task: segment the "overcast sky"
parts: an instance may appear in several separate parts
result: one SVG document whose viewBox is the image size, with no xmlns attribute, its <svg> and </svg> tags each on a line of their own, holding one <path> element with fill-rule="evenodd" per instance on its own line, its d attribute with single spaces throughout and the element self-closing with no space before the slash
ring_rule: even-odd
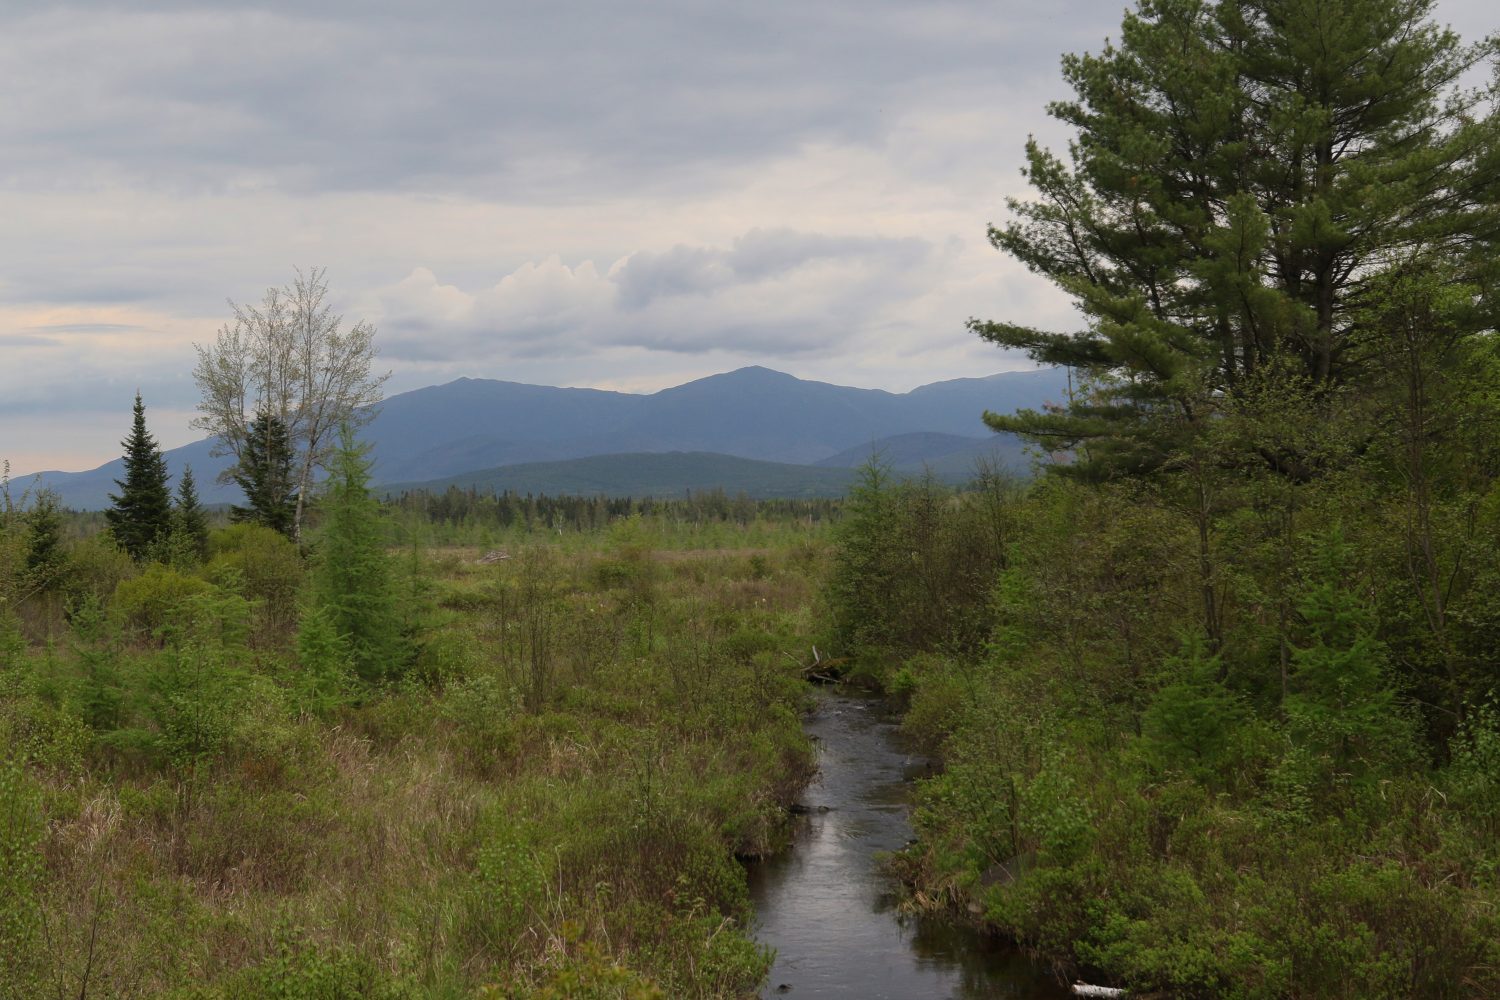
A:
<svg viewBox="0 0 1500 1000">
<path fill-rule="evenodd" d="M 254 301 L 300 266 L 323 265 L 342 313 L 375 323 L 392 393 L 465 376 L 646 391 L 752 363 L 838 383 L 904 390 L 928 382 L 1029 366 L 968 335 L 963 322 L 975 314 L 1067 328 L 1071 311 L 1059 295 L 987 246 L 985 224 L 1002 219 L 1005 196 L 1023 192 L 1019 169 L 1026 134 L 1063 143 L 1043 105 L 1065 95 L 1057 61 L 1116 34 L 1124 3 L 1095 0 L 914 2 L 907 0 L 445 2 L 58 3 L 6 0 L 0 10 L 0 448 L 16 472 L 88 468 L 117 456 L 136 387 L 145 395 L 151 427 L 167 448 L 193 440 L 192 343 L 209 341 L 230 313 L 225 300 Z M 1489 0 L 1447 0 L 1438 13 L 1469 39 L 1496 28 Z"/>
</svg>

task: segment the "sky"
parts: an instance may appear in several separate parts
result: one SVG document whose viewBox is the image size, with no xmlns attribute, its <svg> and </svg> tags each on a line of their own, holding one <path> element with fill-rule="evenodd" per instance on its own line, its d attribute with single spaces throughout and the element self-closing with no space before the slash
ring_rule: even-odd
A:
<svg viewBox="0 0 1500 1000">
<path fill-rule="evenodd" d="M 168 449 L 194 440 L 193 344 L 211 342 L 232 311 L 311 266 L 325 268 L 332 298 L 347 322 L 373 322 L 392 394 L 465 376 L 647 392 L 753 363 L 824 381 L 902 391 L 928 382 L 1030 367 L 1026 359 L 981 342 L 964 328 L 974 315 L 1067 330 L 1077 321 L 1061 294 L 988 246 L 986 224 L 1005 221 L 1005 198 L 1027 193 L 1019 171 L 1028 134 L 1061 149 L 1068 138 L 1045 114 L 1046 102 L 1068 96 L 1058 65 L 1064 52 L 1097 51 L 1118 28 L 1124 4 L 1107 0 L 760 0 L 756 3 L 677 0 L 486 0 L 95 4 L 8 0 L 0 10 L 0 455 L 18 476 L 43 469 L 84 470 L 118 456 L 138 388 L 153 432 Z M 1446 0 L 1437 15 L 1471 40 L 1500 27 L 1486 0 Z"/>
</svg>

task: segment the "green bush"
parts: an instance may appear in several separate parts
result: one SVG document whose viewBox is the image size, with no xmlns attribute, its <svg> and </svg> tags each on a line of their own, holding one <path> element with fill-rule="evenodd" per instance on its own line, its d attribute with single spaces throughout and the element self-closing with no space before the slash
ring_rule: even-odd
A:
<svg viewBox="0 0 1500 1000">
<path fill-rule="evenodd" d="M 510 960 L 524 943 L 524 932 L 534 923 L 543 919 L 548 883 L 548 868 L 516 826 L 502 823 L 490 831 L 475 853 L 472 879 L 465 901 L 463 929 L 469 940 L 493 959 Z"/>
<path fill-rule="evenodd" d="M 888 468 L 873 461 L 862 470 L 837 528 L 838 546 L 825 594 L 840 647 L 848 655 L 888 649 L 903 653 L 944 650 L 973 656 L 982 650 L 991 626 L 988 589 L 1003 565 L 1019 494 L 998 478 L 989 490 L 959 494 L 931 479 L 898 480 Z"/>
<path fill-rule="evenodd" d="M 404 1000 L 416 994 L 393 979 L 368 958 L 348 949 L 323 946 L 308 942 L 304 932 L 287 929 L 278 933 L 274 955 L 240 977 L 238 984 L 229 991 L 230 995 L 248 1000 Z"/>
<path fill-rule="evenodd" d="M 665 1000 L 667 994 L 648 977 L 609 957 L 597 943 L 586 941 L 573 945 L 550 966 L 536 987 L 519 993 L 520 1000 Z M 515 993 L 506 994 L 494 987 L 482 990 L 480 996 L 485 1000 L 514 997 Z M 576 927 L 569 936 L 577 937 Z"/>
<path fill-rule="evenodd" d="M 1141 722 L 1146 743 L 1156 760 L 1165 767 L 1184 769 L 1202 779 L 1211 778 L 1228 764 L 1228 748 L 1234 739 L 1235 729 L 1247 713 L 1242 699 L 1223 684 L 1221 660 L 1209 654 L 1200 636 L 1190 636 L 1180 653 L 1167 661 L 1162 670 L 1162 685 L 1143 714 Z"/>
<path fill-rule="evenodd" d="M 149 564 L 137 577 L 120 581 L 114 592 L 112 608 L 126 626 L 151 635 L 158 633 L 186 603 L 190 598 L 210 590 L 210 584 L 200 579 L 159 563 Z"/>
<path fill-rule="evenodd" d="M 368 682 L 395 680 L 405 674 L 414 651 L 404 635 L 390 556 L 386 551 L 381 509 L 368 492 L 370 462 L 365 457 L 365 447 L 356 443 L 351 429 L 345 426 L 334 456 L 320 507 L 324 522 L 317 544 L 313 580 L 316 600 L 328 613 L 335 629 L 345 640 L 357 675 Z"/>
<path fill-rule="evenodd" d="M 1468 842 L 1476 863 L 1489 885 L 1500 885 L 1500 857 L 1495 857 L 1492 848 L 1500 837 L 1500 710 L 1493 701 L 1472 709 L 1450 742 L 1450 763 L 1442 773 L 1442 789 L 1455 808 L 1468 820 L 1473 830 L 1454 831 L 1454 840 Z"/>
<path fill-rule="evenodd" d="M 136 575 L 139 569 L 126 550 L 119 547 L 109 532 L 100 532 L 67 546 L 63 589 L 68 603 L 75 605 L 91 599 L 103 604 L 112 598 L 120 584 Z"/>
<path fill-rule="evenodd" d="M 274 638 L 287 638 L 298 620 L 299 596 L 305 574 L 305 567 L 297 546 L 277 531 L 261 524 L 245 522 L 212 532 L 209 537 L 209 559 L 204 575 L 223 586 L 231 588 L 258 604 L 258 632 Z"/>
<path fill-rule="evenodd" d="M 480 673 L 450 687 L 442 705 L 443 717 L 453 726 L 451 747 L 460 767 L 468 773 L 489 778 L 508 767 L 519 743 L 515 720 L 521 709 L 521 699 L 517 692 L 491 673 Z"/>
</svg>

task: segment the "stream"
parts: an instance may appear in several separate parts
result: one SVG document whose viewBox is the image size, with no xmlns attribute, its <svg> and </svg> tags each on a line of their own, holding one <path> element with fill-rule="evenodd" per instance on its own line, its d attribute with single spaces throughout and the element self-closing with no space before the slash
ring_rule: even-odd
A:
<svg viewBox="0 0 1500 1000">
<path fill-rule="evenodd" d="M 794 818 L 793 845 L 781 854 L 747 865 L 758 940 L 776 949 L 776 960 L 761 994 L 762 998 L 835 997 L 901 1000 L 920 998 L 1048 1000 L 1070 996 L 1069 992 L 1019 954 L 972 931 L 898 913 L 899 886 L 880 869 L 877 854 L 902 849 L 912 834 L 907 812 L 912 779 L 924 773 L 927 764 L 904 747 L 898 725 L 879 699 L 824 689 L 805 729 L 817 741 L 819 772 L 803 796 L 809 812 Z"/>
</svg>

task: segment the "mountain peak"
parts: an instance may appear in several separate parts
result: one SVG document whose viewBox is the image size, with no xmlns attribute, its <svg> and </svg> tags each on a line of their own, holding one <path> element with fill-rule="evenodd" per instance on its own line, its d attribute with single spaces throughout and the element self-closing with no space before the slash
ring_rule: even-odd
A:
<svg viewBox="0 0 1500 1000">
<path fill-rule="evenodd" d="M 558 388 L 470 377 L 391 396 L 364 431 L 373 444 L 376 482 L 418 482 L 509 465 L 570 460 L 599 455 L 673 452 L 709 452 L 753 460 L 810 464 L 855 448 L 867 457 L 870 443 L 890 439 L 891 452 L 935 460 L 964 459 L 941 434 L 970 438 L 987 434 L 981 414 L 1037 407 L 1063 393 L 1061 372 L 953 380 L 904 394 L 807 380 L 763 366 L 748 366 L 647 395 L 582 388 Z M 119 470 L 116 462 L 84 473 L 46 475 L 41 484 L 57 488 L 64 504 L 79 509 L 105 508 Z M 209 484 L 228 466 L 227 456 L 214 456 L 212 441 L 201 441 L 167 453 L 173 471 L 190 461 L 200 480 L 200 498 L 209 503 L 238 501 L 237 489 Z"/>
<path fill-rule="evenodd" d="M 801 380 L 790 374 L 762 366 L 754 365 L 740 368 L 729 372 L 706 377 L 697 381 L 705 381 L 716 380 L 721 381 L 752 382 L 764 384 L 773 382 L 782 383 L 797 382 Z"/>
<path fill-rule="evenodd" d="M 678 398 L 695 398 L 705 393 L 720 394 L 727 391 L 738 394 L 780 390 L 808 384 L 792 375 L 761 366 L 747 366 L 732 371 L 710 375 L 658 391 L 654 396 L 665 399 Z"/>
</svg>

